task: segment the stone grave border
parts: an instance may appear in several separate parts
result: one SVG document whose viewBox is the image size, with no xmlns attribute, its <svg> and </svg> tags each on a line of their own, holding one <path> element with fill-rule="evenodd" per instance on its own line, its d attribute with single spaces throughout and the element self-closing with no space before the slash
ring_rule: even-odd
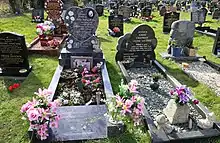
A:
<svg viewBox="0 0 220 143">
<path fill-rule="evenodd" d="M 111 84 L 108 73 L 106 65 L 106 62 L 103 62 L 101 73 L 102 71 L 103 86 L 104 84 L 104 91 L 107 99 L 108 99 L 114 96 L 114 95 Z M 53 92 L 49 98 L 50 101 L 52 101 L 56 92 L 57 87 L 60 79 L 61 74 L 64 68 L 64 66 L 58 64 L 58 65 L 55 72 L 53 76 L 50 84 L 48 88 L 48 89 Z M 123 133 L 125 129 L 125 126 L 122 124 L 117 124 L 119 125 L 112 124 L 108 122 L 108 119 L 106 119 L 107 121 L 107 136 L 109 137 L 113 137 L 119 135 Z M 72 106 L 68 106 L 66 107 L 70 107 Z M 60 108 L 59 106 L 58 108 Z"/>
<path fill-rule="evenodd" d="M 216 36 L 217 30 L 213 29 L 209 27 L 196 27 L 195 30 L 195 32 L 202 34 L 204 34 L 211 37 L 215 38 Z"/>
<path fill-rule="evenodd" d="M 39 37 L 36 38 L 29 44 L 28 49 L 28 53 L 29 55 L 33 54 L 37 54 L 50 56 L 54 56 L 58 57 L 60 53 L 61 48 L 60 50 L 61 46 L 62 47 L 61 45 L 63 45 L 65 41 L 65 40 L 67 37 L 66 35 L 62 36 L 61 36 L 56 35 L 52 37 L 62 37 L 62 40 L 60 41 L 60 45 L 55 47 L 56 48 L 48 48 L 48 47 L 45 49 L 33 49 L 33 46 L 39 43 L 40 41 Z"/>
<path fill-rule="evenodd" d="M 145 123 L 151 138 L 151 142 L 155 143 L 168 142 L 178 142 L 189 141 L 187 142 L 194 140 L 211 138 L 212 137 L 220 137 L 220 122 L 216 121 L 215 121 L 212 129 L 202 130 L 186 132 L 187 133 L 178 133 L 174 134 L 177 136 L 172 136 L 168 135 L 162 130 L 158 130 L 155 125 L 153 120 L 149 114 L 146 108 L 144 106 L 144 121 Z M 171 82 L 174 86 L 181 86 L 182 84 L 178 81 L 171 75 L 168 72 L 157 60 L 153 60 L 152 64 L 155 65 L 158 70 L 164 75 L 167 80 Z M 192 106 L 204 117 L 209 113 L 211 113 L 205 106 L 200 103 Z M 117 62 L 117 63 L 124 77 L 126 82 L 128 82 L 132 79 L 131 78 L 128 74 L 125 67 L 122 62 L 118 61 Z M 190 97 L 191 99 L 195 99 L 194 97 Z"/>
</svg>

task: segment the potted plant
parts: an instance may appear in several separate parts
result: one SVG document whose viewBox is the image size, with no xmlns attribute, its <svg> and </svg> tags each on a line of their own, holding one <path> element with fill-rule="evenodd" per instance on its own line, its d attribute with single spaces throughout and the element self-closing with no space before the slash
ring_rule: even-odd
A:
<svg viewBox="0 0 220 143">
<path fill-rule="evenodd" d="M 168 119 L 171 124 L 177 124 L 184 123 L 188 122 L 188 118 L 190 111 L 190 107 L 189 109 L 188 103 L 194 104 L 198 104 L 200 102 L 197 100 L 193 100 L 192 101 L 191 96 L 193 96 L 189 88 L 184 85 L 182 86 L 176 87 L 175 89 L 170 91 L 170 94 L 172 98 L 168 103 L 167 107 L 163 110 L 164 114 L 166 115 Z"/>
<path fill-rule="evenodd" d="M 154 83 L 150 84 L 151 89 L 153 90 L 157 90 L 159 87 L 159 86 L 158 82 L 160 78 L 161 80 L 162 76 L 160 73 L 154 73 L 153 75 L 152 73 L 153 82 Z"/>
<path fill-rule="evenodd" d="M 121 120 L 125 121 L 129 120 L 133 122 L 135 126 L 140 125 L 142 121 L 143 113 L 144 102 L 144 98 L 138 95 L 137 86 L 137 81 L 133 80 L 126 85 L 124 84 L 122 80 L 121 85 L 119 85 L 119 93 L 108 102 L 108 107 L 109 113 L 111 117 L 110 119 L 111 119 L 110 122 L 112 122 L 111 120 L 116 120 L 116 122 L 121 119 Z"/>
<path fill-rule="evenodd" d="M 30 139 L 31 137 L 31 142 L 49 142 L 50 138 L 51 138 L 50 133 L 50 128 L 52 127 L 57 128 L 58 126 L 58 122 L 60 119 L 60 117 L 56 112 L 57 107 L 61 105 L 60 104 L 58 100 L 56 100 L 53 102 L 49 101 L 48 98 L 48 97 L 51 93 L 49 90 L 45 89 L 44 90 L 40 89 L 34 94 L 38 95 L 31 101 L 28 101 L 27 103 L 22 106 L 20 111 L 23 116 L 22 119 L 26 120 L 29 122 L 30 126 L 29 131 L 31 132 Z"/>
<path fill-rule="evenodd" d="M 182 48 L 181 47 L 177 45 L 176 40 L 172 40 L 170 41 L 171 51 L 171 55 L 175 57 L 180 57 L 181 56 Z"/>
<path fill-rule="evenodd" d="M 51 40 L 53 40 L 53 34 L 55 27 L 55 26 L 52 22 L 48 21 L 46 21 L 43 23 L 37 24 L 36 29 L 36 33 L 38 34 L 41 44 L 41 46 L 49 46 L 49 43 L 47 43 Z"/>
</svg>

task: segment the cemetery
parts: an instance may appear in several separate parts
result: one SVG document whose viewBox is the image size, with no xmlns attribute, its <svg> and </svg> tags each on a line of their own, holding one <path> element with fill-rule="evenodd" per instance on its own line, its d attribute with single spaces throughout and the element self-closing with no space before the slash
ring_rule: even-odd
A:
<svg viewBox="0 0 220 143">
<path fill-rule="evenodd" d="M 29 0 L 25 1 L 15 0 L 2 0 L 0 4 L 0 108 L 0 143 L 53 143 L 78 142 L 93 143 L 97 142 L 106 143 L 138 143 L 193 142 L 215 143 L 220 142 L 220 18 L 220 0 L 203 1 L 191 0 L 118 0 L 101 1 L 49 0 Z"/>
</svg>

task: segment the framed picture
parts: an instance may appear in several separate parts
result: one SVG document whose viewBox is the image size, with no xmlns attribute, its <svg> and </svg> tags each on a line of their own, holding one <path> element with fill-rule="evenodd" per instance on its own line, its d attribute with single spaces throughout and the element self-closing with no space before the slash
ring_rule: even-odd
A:
<svg viewBox="0 0 220 143">
<path fill-rule="evenodd" d="M 71 68 L 76 68 L 80 66 L 82 66 L 88 69 L 89 71 L 92 67 L 93 63 L 93 58 L 91 57 L 87 57 L 75 56 L 71 56 Z"/>
</svg>

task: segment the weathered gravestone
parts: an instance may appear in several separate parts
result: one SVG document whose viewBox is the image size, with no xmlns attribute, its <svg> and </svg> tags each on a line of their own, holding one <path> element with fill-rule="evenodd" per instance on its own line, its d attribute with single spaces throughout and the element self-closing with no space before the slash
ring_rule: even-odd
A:
<svg viewBox="0 0 220 143">
<path fill-rule="evenodd" d="M 179 20 L 180 14 L 181 13 L 171 12 L 167 12 L 166 14 L 165 12 L 163 23 L 163 33 L 169 33 L 170 32 L 172 23 Z"/>
<path fill-rule="evenodd" d="M 97 62 L 99 62 L 103 61 L 103 54 L 100 48 L 100 43 L 98 39 L 95 35 L 96 30 L 98 26 L 99 20 L 97 12 L 92 8 L 84 8 L 82 9 L 78 7 L 71 7 L 66 11 L 65 18 L 64 20 L 68 30 L 69 36 L 66 41 L 64 48 L 61 51 L 61 58 L 65 60 L 64 62 L 67 68 L 68 67 L 72 64 L 70 64 L 71 59 L 70 61 L 71 56 L 83 56 L 92 57 L 93 59 L 93 63 L 95 66 Z"/>
<path fill-rule="evenodd" d="M 104 12 L 104 6 L 100 4 L 97 4 L 96 7 L 96 12 L 97 12 L 99 16 L 103 16 Z"/>
<path fill-rule="evenodd" d="M 108 23 L 109 33 L 111 36 L 118 37 L 122 36 L 124 34 L 123 21 L 123 16 L 121 15 L 115 15 L 117 16 L 111 15 L 113 16 L 109 16 L 108 19 Z"/>
<path fill-rule="evenodd" d="M 220 58 L 220 28 L 218 28 L 216 35 L 214 44 L 212 52 L 213 54 L 219 56 Z"/>
<path fill-rule="evenodd" d="M 32 3 L 32 9 L 33 7 L 32 14 L 32 22 L 39 22 L 39 23 L 43 22 L 44 18 L 44 1 L 40 0 L 33 0 Z"/>
<path fill-rule="evenodd" d="M 116 61 L 121 61 L 125 63 L 126 64 L 134 64 L 141 65 L 150 63 L 150 61 L 155 59 L 155 54 L 154 49 L 156 48 L 157 44 L 157 40 L 155 36 L 155 33 L 153 29 L 147 25 L 143 25 L 145 24 L 137 26 L 131 34 L 127 34 L 120 38 L 118 42 L 116 57 Z"/>
<path fill-rule="evenodd" d="M 131 7 L 127 6 L 123 6 L 125 5 L 121 6 L 120 6 L 118 11 L 118 15 L 123 15 L 124 22 L 125 21 L 130 21 L 130 16 L 132 11 Z"/>
<path fill-rule="evenodd" d="M 141 11 L 141 17 L 150 17 L 152 12 L 152 8 L 151 10 L 150 8 L 146 6 L 142 8 Z"/>
<path fill-rule="evenodd" d="M 216 8 L 218 9 L 215 9 L 213 14 L 212 19 L 220 19 L 220 8 Z"/>
<path fill-rule="evenodd" d="M 196 10 L 198 11 L 191 12 L 191 21 L 195 23 L 195 24 L 199 24 L 202 25 L 205 21 L 205 17 L 206 19 L 205 13 L 201 10 Z"/>
<path fill-rule="evenodd" d="M 66 28 L 63 22 L 63 20 L 61 16 L 62 14 L 63 6 L 63 2 L 60 0 L 46 0 L 45 4 L 45 8 L 47 13 L 48 14 L 47 19 L 52 22 L 55 25 L 56 29 L 55 27 L 55 32 L 53 33 L 58 34 L 66 33 Z"/>
<path fill-rule="evenodd" d="M 195 24 L 193 22 L 189 21 L 179 20 L 180 21 L 176 21 L 172 24 L 171 29 L 169 42 L 168 51 L 169 55 L 171 53 L 171 49 L 172 45 L 171 46 L 171 41 L 175 41 L 175 46 L 183 49 L 183 51 L 187 48 L 191 47 L 193 43 L 193 40 L 195 28 Z"/>
<path fill-rule="evenodd" d="M 0 76 L 25 77 L 30 73 L 32 68 L 30 66 L 28 60 L 28 53 L 26 45 L 24 36 L 22 35 L 17 34 L 8 32 L 4 32 L 0 33 Z"/>
<path fill-rule="evenodd" d="M 160 12 L 160 16 L 164 16 L 167 10 L 166 11 L 166 6 L 161 6 L 160 9 L 159 14 Z"/>
<path fill-rule="evenodd" d="M 54 128 L 52 128 L 53 134 L 53 141 L 65 141 L 82 140 L 99 139 L 103 138 L 107 138 L 107 123 L 106 118 L 104 115 L 107 111 L 106 105 L 100 105 L 98 106 L 67 106 L 59 107 L 57 112 L 62 117 L 60 121 L 59 122 L 59 127 L 58 129 Z"/>
</svg>

